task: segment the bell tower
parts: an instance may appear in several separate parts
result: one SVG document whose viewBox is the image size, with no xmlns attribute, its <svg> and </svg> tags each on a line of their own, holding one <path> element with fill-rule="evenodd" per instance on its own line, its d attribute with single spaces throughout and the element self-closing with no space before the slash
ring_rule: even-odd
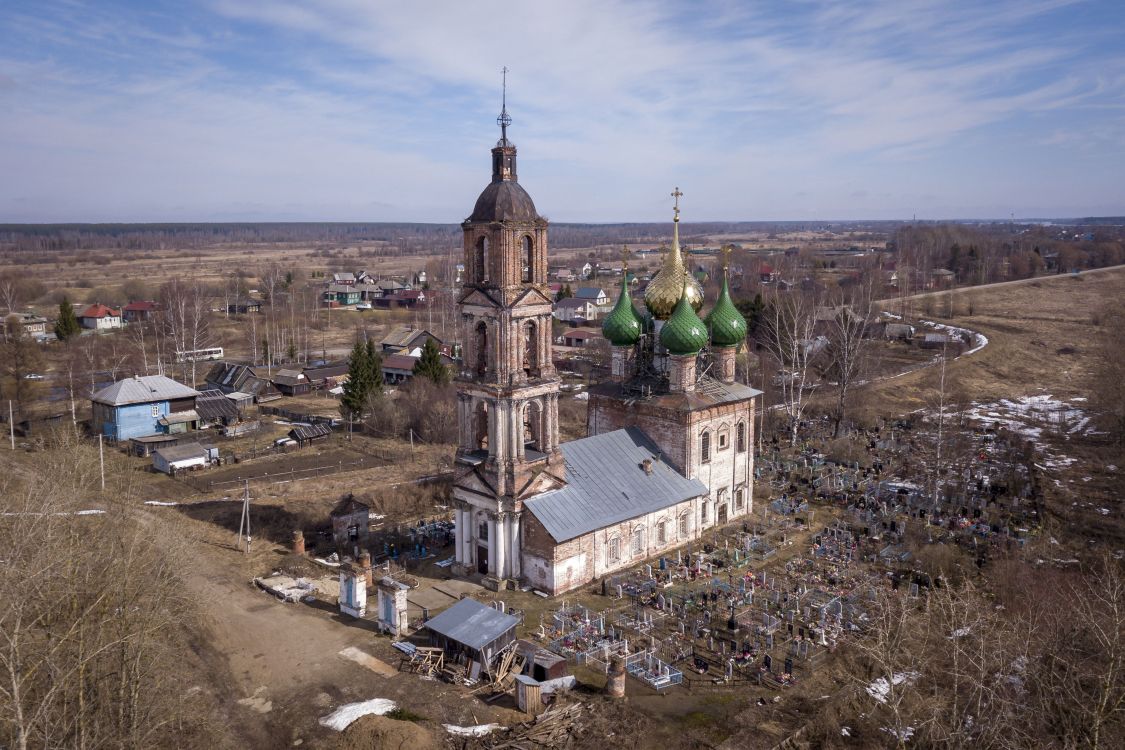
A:
<svg viewBox="0 0 1125 750">
<path fill-rule="evenodd" d="M 511 119 L 506 110 L 506 67 L 504 98 L 498 122 L 502 136 L 492 151 L 492 180 L 481 193 L 469 218 L 462 223 L 466 278 L 458 303 L 463 345 L 463 364 L 457 378 L 459 433 L 454 497 L 456 509 L 456 568 L 462 575 L 477 573 L 503 581 L 520 577 L 520 521 L 523 499 L 563 484 L 562 460 L 558 447 L 558 412 L 559 378 L 553 366 L 551 347 L 552 300 L 547 285 L 547 221 L 538 215 L 530 195 L 517 183 L 516 146 L 507 137 Z"/>
</svg>

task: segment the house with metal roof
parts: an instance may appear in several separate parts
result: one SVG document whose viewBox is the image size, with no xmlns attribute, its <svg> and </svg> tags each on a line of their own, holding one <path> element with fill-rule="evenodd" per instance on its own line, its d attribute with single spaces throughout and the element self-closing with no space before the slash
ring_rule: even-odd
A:
<svg viewBox="0 0 1125 750">
<path fill-rule="evenodd" d="M 184 431 L 193 427 L 198 418 L 195 410 L 198 391 L 162 375 L 126 377 L 94 393 L 91 397 L 94 428 L 99 434 L 116 441 L 163 433 Z"/>
<path fill-rule="evenodd" d="M 190 443 L 159 448 L 152 453 L 152 463 L 154 470 L 171 475 L 184 471 L 206 467 L 218 460 L 218 450 L 212 446 L 195 443 Z"/>
<path fill-rule="evenodd" d="M 77 315 L 80 326 L 84 328 L 98 331 L 121 328 L 123 324 L 121 311 L 96 302 Z"/>
</svg>

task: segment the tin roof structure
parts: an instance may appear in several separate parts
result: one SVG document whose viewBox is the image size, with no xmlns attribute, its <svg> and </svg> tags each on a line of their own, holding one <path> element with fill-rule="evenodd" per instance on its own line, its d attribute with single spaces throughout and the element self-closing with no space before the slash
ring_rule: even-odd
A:
<svg viewBox="0 0 1125 750">
<path fill-rule="evenodd" d="M 660 458 L 660 451 L 640 429 L 630 427 L 561 444 L 566 470 L 567 487 L 541 494 L 525 502 L 525 506 L 540 521 L 551 536 L 560 543 L 601 528 L 650 513 L 708 493 L 706 486 L 696 479 L 688 479 Z M 645 460 L 651 460 L 650 471 L 645 468 Z"/>
<path fill-rule="evenodd" d="M 477 651 L 481 651 L 514 629 L 519 621 L 516 617 L 495 610 L 473 599 L 467 598 L 461 600 L 426 623 L 426 628 L 450 640 L 455 641 Z"/>
<path fill-rule="evenodd" d="M 92 395 L 91 400 L 95 402 L 115 406 L 156 402 L 195 397 L 200 394 L 196 390 L 162 375 L 149 375 L 123 379 L 98 391 Z"/>
</svg>

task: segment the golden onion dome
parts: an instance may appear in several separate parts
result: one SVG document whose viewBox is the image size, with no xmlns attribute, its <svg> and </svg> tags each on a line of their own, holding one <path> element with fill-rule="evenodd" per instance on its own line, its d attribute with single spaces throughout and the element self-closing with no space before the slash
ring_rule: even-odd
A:
<svg viewBox="0 0 1125 750">
<path fill-rule="evenodd" d="M 674 219 L 672 248 L 665 256 L 662 267 L 649 283 L 644 293 L 644 301 L 647 308 L 657 320 L 668 320 L 681 297 L 685 296 L 696 313 L 702 308 L 704 300 L 703 289 L 699 281 L 689 274 L 683 260 L 680 247 L 678 227 L 679 221 L 679 211 L 676 207 Z"/>
</svg>

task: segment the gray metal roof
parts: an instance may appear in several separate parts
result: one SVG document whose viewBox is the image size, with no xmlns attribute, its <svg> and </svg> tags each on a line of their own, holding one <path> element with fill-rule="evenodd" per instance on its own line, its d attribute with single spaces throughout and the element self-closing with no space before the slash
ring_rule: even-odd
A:
<svg viewBox="0 0 1125 750">
<path fill-rule="evenodd" d="M 211 446 L 198 443 L 189 443 L 164 447 L 154 451 L 154 455 L 158 454 L 165 462 L 170 463 L 207 456 Z"/>
<path fill-rule="evenodd" d="M 150 375 L 148 376 L 137 376 L 119 381 L 98 391 L 91 396 L 92 401 L 115 406 L 122 405 L 148 403 L 187 398 L 198 396 L 198 391 L 162 375 Z"/>
<path fill-rule="evenodd" d="M 560 447 L 565 460 L 567 487 L 548 492 L 526 501 L 525 505 L 557 542 L 567 541 L 597 529 L 643 515 L 708 493 L 708 489 L 700 481 L 686 478 L 659 457 L 660 451 L 640 429 L 631 427 L 564 443 Z M 652 474 L 647 474 L 642 465 L 645 459 L 653 459 Z"/>
<path fill-rule="evenodd" d="M 426 623 L 425 627 L 447 638 L 479 651 L 515 628 L 519 621 L 516 617 L 500 612 L 472 599 L 467 598 L 461 600 Z"/>
</svg>

